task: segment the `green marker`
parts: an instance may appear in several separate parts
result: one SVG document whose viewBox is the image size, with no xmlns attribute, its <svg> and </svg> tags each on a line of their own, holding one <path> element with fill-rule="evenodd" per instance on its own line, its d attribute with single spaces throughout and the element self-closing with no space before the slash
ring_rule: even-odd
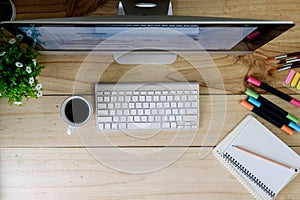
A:
<svg viewBox="0 0 300 200">
<path fill-rule="evenodd" d="M 247 89 L 245 93 L 249 96 L 250 96 L 257 100 L 266 107 L 273 110 L 275 112 L 279 115 L 283 117 L 285 117 L 290 120 L 297 124 L 299 121 L 299 119 L 293 115 L 284 110 L 268 100 L 258 94 L 252 90 L 251 89 Z"/>
</svg>

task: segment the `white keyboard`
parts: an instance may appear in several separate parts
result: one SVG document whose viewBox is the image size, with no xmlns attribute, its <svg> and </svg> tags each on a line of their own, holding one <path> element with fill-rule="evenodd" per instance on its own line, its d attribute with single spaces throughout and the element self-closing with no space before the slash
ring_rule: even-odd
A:
<svg viewBox="0 0 300 200">
<path fill-rule="evenodd" d="M 146 129 L 150 130 L 157 129 L 198 129 L 199 125 L 199 84 L 195 82 L 157 82 L 153 83 L 122 83 L 112 84 L 100 83 L 95 85 L 96 111 L 96 125 L 98 130 L 137 130 Z"/>
</svg>

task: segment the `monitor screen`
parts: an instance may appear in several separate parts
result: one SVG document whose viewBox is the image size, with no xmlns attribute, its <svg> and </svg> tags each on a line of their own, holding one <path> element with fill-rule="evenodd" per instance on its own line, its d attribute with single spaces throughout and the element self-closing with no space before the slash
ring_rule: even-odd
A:
<svg viewBox="0 0 300 200">
<path fill-rule="evenodd" d="M 40 51 L 128 51 L 140 49 L 145 50 L 161 49 L 166 50 L 177 51 L 206 50 L 204 51 L 227 52 L 233 51 L 246 52 L 250 52 L 260 47 L 295 25 L 293 22 L 285 21 L 269 21 L 238 19 L 225 18 L 203 17 L 165 16 L 118 16 L 104 17 L 100 16 L 98 17 L 87 17 L 71 18 L 51 19 L 2 22 L 1 25 L 17 37 Z M 185 42 L 184 37 L 189 37 L 199 45 L 199 50 Z"/>
</svg>

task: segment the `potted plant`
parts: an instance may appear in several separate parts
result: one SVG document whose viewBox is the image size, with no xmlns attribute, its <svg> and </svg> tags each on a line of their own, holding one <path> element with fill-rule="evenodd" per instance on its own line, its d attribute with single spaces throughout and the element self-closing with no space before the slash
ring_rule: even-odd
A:
<svg viewBox="0 0 300 200">
<path fill-rule="evenodd" d="M 9 104 L 16 104 L 21 106 L 24 99 L 37 98 L 43 95 L 42 84 L 38 81 L 37 77 L 45 66 L 39 64 L 36 60 L 39 54 L 31 47 L 20 42 L 23 37 L 22 35 L 16 38 L 8 39 L 8 37 L 4 34 L 3 30 L 0 30 L 0 34 L 2 37 L 3 41 L 0 45 L 0 98 L 7 98 Z"/>
</svg>

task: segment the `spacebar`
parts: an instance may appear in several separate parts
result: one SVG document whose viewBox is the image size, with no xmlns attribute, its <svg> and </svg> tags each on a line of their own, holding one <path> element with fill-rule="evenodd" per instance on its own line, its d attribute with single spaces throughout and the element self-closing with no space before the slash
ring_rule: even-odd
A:
<svg viewBox="0 0 300 200">
<path fill-rule="evenodd" d="M 128 123 L 127 125 L 127 129 L 133 129 L 131 130 L 136 129 L 160 129 L 161 127 L 160 123 L 152 123 L 144 122 L 146 123 L 141 122 L 137 122 L 139 123 Z"/>
</svg>

